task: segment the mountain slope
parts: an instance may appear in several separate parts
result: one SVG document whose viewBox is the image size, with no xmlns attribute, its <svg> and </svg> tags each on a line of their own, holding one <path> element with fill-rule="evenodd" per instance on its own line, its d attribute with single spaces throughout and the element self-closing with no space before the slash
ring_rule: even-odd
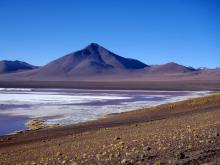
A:
<svg viewBox="0 0 220 165">
<path fill-rule="evenodd" d="M 0 73 L 9 73 L 21 71 L 28 70 L 36 69 L 37 67 L 21 61 L 12 61 L 2 60 L 4 61 L 0 61 Z"/>
<path fill-rule="evenodd" d="M 190 72 L 197 71 L 197 70 L 191 67 L 188 67 L 181 65 L 178 64 L 173 62 L 171 62 L 166 64 L 153 66 L 147 70 L 152 73 L 162 74 L 173 73 L 186 73 Z"/>
<path fill-rule="evenodd" d="M 167 64 L 159 65 L 149 66 L 139 61 L 134 59 L 130 59 L 119 56 L 99 45 L 94 43 L 92 43 L 84 48 L 78 51 L 69 54 L 55 60 L 42 67 L 35 69 L 36 68 L 28 64 L 17 61 L 15 66 L 9 68 L 11 69 L 5 69 L 5 67 L 0 67 L 1 70 L 11 74 L 1 74 L 0 81 L 4 81 L 6 80 L 10 81 L 14 80 L 35 81 L 79 81 L 104 81 L 108 82 L 115 81 L 181 81 L 185 80 L 189 81 L 193 80 L 206 80 L 215 82 L 219 82 L 220 78 L 220 70 L 216 69 L 211 70 L 209 69 L 196 69 L 177 64 L 172 62 Z M 22 64 L 27 67 L 17 67 Z M 27 71 L 17 72 L 15 71 L 25 70 Z"/>
<path fill-rule="evenodd" d="M 98 73 L 121 72 L 119 71 L 133 70 L 142 69 L 146 67 L 148 67 L 149 66 L 137 60 L 125 58 L 117 55 L 111 52 L 98 44 L 92 43 L 83 49 L 69 54 L 51 62 L 43 67 L 39 69 L 37 75 L 42 77 L 43 76 L 61 76 L 65 75 L 66 76 L 85 75 L 89 75 Z"/>
</svg>

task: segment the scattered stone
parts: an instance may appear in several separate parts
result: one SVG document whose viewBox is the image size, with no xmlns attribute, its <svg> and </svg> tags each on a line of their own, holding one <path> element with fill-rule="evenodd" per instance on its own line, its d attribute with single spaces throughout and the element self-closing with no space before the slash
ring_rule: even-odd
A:
<svg viewBox="0 0 220 165">
<path fill-rule="evenodd" d="M 212 142 L 209 138 L 207 141 L 206 139 L 206 143 L 211 143 Z"/>
<path fill-rule="evenodd" d="M 56 154 L 57 158 L 58 156 L 62 156 L 63 154 L 61 152 L 57 152 Z"/>
<path fill-rule="evenodd" d="M 101 155 L 100 154 L 96 154 L 97 161 L 98 160 L 102 159 L 101 158 Z"/>
<path fill-rule="evenodd" d="M 129 161 L 130 164 L 134 164 L 136 162 L 132 159 L 130 160 Z"/>
<path fill-rule="evenodd" d="M 115 156 L 116 158 L 120 157 L 120 153 L 116 153 Z"/>
<path fill-rule="evenodd" d="M 125 142 L 121 141 L 117 144 L 122 145 L 124 145 L 124 143 Z"/>
<path fill-rule="evenodd" d="M 147 156 L 145 154 L 141 154 L 140 157 L 142 159 L 143 159 Z"/>
<path fill-rule="evenodd" d="M 33 161 L 27 161 L 23 164 L 26 165 L 37 165 L 37 163 Z"/>
<path fill-rule="evenodd" d="M 71 165 L 78 165 L 78 163 L 76 162 L 72 162 Z"/>
<path fill-rule="evenodd" d="M 185 154 L 182 152 L 180 152 L 176 154 L 176 157 L 178 160 L 183 159 L 185 158 Z"/>
<path fill-rule="evenodd" d="M 108 154 L 110 155 L 108 156 L 109 160 L 112 160 L 113 155 L 112 154 Z"/>
<path fill-rule="evenodd" d="M 103 152 L 102 154 L 104 157 L 107 153 L 108 152 Z"/>
<path fill-rule="evenodd" d="M 130 156 L 132 154 L 130 152 L 126 152 L 125 154 L 126 156 Z"/>
<path fill-rule="evenodd" d="M 31 165 L 30 162 L 31 161 L 27 161 L 23 164 L 26 165 Z"/>
<path fill-rule="evenodd" d="M 121 164 L 125 164 L 129 162 L 128 161 L 127 159 L 123 159 L 121 162 Z"/>
<path fill-rule="evenodd" d="M 11 137 L 7 137 L 7 140 L 12 140 L 12 138 Z"/>
<path fill-rule="evenodd" d="M 159 160 L 154 164 L 157 165 L 161 165 L 162 164 L 160 160 Z"/>
<path fill-rule="evenodd" d="M 203 143 L 205 141 L 203 140 L 199 140 L 199 143 Z"/>
<path fill-rule="evenodd" d="M 83 156 L 83 158 L 86 158 L 87 156 L 88 155 L 84 153 Z"/>
<path fill-rule="evenodd" d="M 116 140 L 120 140 L 121 138 L 117 136 L 113 139 Z"/>
<path fill-rule="evenodd" d="M 142 149 L 146 151 L 152 150 L 151 149 L 151 147 L 147 146 L 146 146 Z"/>
<path fill-rule="evenodd" d="M 187 149 L 188 147 L 188 149 L 192 149 L 192 145 L 188 145 Z"/>
</svg>

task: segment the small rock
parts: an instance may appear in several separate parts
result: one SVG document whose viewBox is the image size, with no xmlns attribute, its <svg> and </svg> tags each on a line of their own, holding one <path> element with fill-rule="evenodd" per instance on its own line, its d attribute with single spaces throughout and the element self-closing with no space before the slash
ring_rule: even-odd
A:
<svg viewBox="0 0 220 165">
<path fill-rule="evenodd" d="M 57 158 L 58 156 L 62 156 L 63 154 L 61 152 L 57 152 L 56 154 Z"/>
<path fill-rule="evenodd" d="M 143 159 L 147 156 L 145 154 L 141 154 L 140 157 L 142 159 Z"/>
<path fill-rule="evenodd" d="M 121 138 L 117 136 L 113 139 L 116 140 L 120 140 Z"/>
<path fill-rule="evenodd" d="M 160 160 L 159 160 L 154 164 L 157 165 L 161 165 L 162 164 Z"/>
<path fill-rule="evenodd" d="M 72 162 L 71 165 L 78 165 L 78 163 L 76 162 Z"/>
<path fill-rule="evenodd" d="M 83 156 L 83 158 L 86 158 L 87 155 L 84 153 Z"/>
<path fill-rule="evenodd" d="M 203 143 L 205 141 L 203 140 L 199 140 L 199 143 Z"/>
<path fill-rule="evenodd" d="M 110 155 L 108 156 L 109 160 L 112 160 L 113 155 L 112 154 L 108 154 Z"/>
<path fill-rule="evenodd" d="M 184 159 L 185 158 L 185 154 L 182 152 L 180 152 L 176 154 L 176 158 L 179 160 L 180 159 Z"/>
<path fill-rule="evenodd" d="M 27 161 L 23 164 L 26 165 L 31 165 L 30 162 L 31 161 Z"/>
<path fill-rule="evenodd" d="M 188 147 L 188 149 L 192 149 L 192 145 L 188 145 L 187 149 Z"/>
<path fill-rule="evenodd" d="M 152 150 L 151 149 L 151 147 L 147 146 L 146 146 L 142 149 L 146 151 Z"/>
<path fill-rule="evenodd" d="M 104 157 L 107 153 L 108 152 L 103 152 L 102 154 Z"/>
<path fill-rule="evenodd" d="M 211 143 L 211 140 L 209 139 L 205 141 L 207 142 L 205 143 Z"/>
<path fill-rule="evenodd" d="M 8 137 L 7 140 L 12 140 L 12 138 L 10 137 Z"/>
<path fill-rule="evenodd" d="M 122 145 L 124 145 L 124 143 L 125 142 L 121 141 L 117 144 Z"/>
<path fill-rule="evenodd" d="M 129 160 L 130 165 L 131 164 L 134 164 L 135 161 L 132 159 L 133 160 Z"/>
<path fill-rule="evenodd" d="M 102 159 L 101 158 L 101 155 L 100 154 L 96 154 L 97 161 L 98 160 Z"/>
<path fill-rule="evenodd" d="M 127 159 L 123 159 L 121 162 L 121 164 L 125 164 L 128 163 Z"/>
<path fill-rule="evenodd" d="M 120 155 L 121 154 L 117 153 L 115 155 L 116 158 L 120 157 Z"/>
<path fill-rule="evenodd" d="M 132 154 L 130 152 L 126 152 L 125 154 L 126 156 L 130 156 Z"/>
<path fill-rule="evenodd" d="M 33 161 L 32 160 L 31 165 L 37 165 L 37 163 Z"/>
</svg>

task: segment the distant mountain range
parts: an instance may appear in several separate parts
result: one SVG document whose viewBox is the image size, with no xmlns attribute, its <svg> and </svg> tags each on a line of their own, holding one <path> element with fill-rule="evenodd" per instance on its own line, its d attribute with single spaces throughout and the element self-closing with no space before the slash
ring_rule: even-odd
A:
<svg viewBox="0 0 220 165">
<path fill-rule="evenodd" d="M 142 69 L 149 66 L 137 60 L 132 59 L 128 59 L 117 55 L 111 52 L 99 45 L 94 43 L 92 43 L 83 49 L 69 54 L 51 62 L 41 68 L 40 69 L 36 74 L 37 74 L 42 77 L 47 76 L 65 76 L 70 77 L 85 75 L 97 74 L 102 73 L 131 70 Z"/>
<path fill-rule="evenodd" d="M 99 45 L 95 43 L 91 43 L 91 44 L 84 48 L 78 51 L 71 53 L 53 61 L 42 67 L 38 67 L 19 61 L 0 61 L 0 80 L 35 80 L 42 81 L 46 80 L 51 81 L 55 80 L 58 81 L 90 80 L 104 81 L 127 80 L 133 81 L 134 80 L 176 80 L 187 79 L 202 80 L 200 79 L 213 80 L 220 79 L 220 69 L 197 69 L 177 64 L 173 62 L 161 65 L 156 65 L 150 66 L 142 62 L 135 59 L 125 58 L 114 53 Z"/>
<path fill-rule="evenodd" d="M 28 63 L 16 60 L 17 61 L 11 61 L 3 60 L 5 61 L 0 61 L 0 73 L 7 73 L 16 72 L 30 70 L 38 68 L 39 67 L 35 66 L 28 64 Z"/>
</svg>

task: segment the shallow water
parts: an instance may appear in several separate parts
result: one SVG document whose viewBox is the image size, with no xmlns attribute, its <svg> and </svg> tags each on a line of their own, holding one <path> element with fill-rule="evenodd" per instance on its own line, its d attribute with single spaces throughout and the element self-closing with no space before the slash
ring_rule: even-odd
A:
<svg viewBox="0 0 220 165">
<path fill-rule="evenodd" d="M 46 124 L 59 124 L 63 125 L 77 123 L 85 121 L 97 119 L 98 117 L 113 113 L 118 113 L 162 104 L 195 97 L 207 95 L 209 91 L 201 91 L 197 92 L 191 91 L 145 91 L 123 90 L 89 90 L 67 89 L 24 89 L 0 88 L 0 136 L 17 130 L 25 129 L 25 122 L 31 119 L 42 118 L 46 120 Z"/>
<path fill-rule="evenodd" d="M 5 115 L 0 115 L 0 135 L 4 135 L 7 134 L 20 130 L 24 130 L 26 128 L 25 125 L 25 124 L 28 120 L 28 118 L 24 117 L 9 116 Z"/>
</svg>

